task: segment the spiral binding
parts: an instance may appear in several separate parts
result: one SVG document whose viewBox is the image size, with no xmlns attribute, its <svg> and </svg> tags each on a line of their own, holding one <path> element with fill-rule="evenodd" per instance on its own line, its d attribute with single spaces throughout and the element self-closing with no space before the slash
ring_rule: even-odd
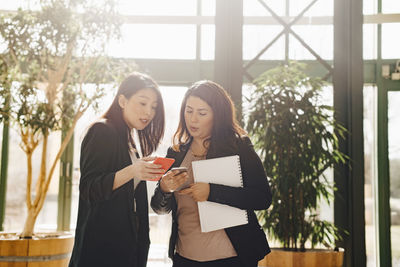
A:
<svg viewBox="0 0 400 267">
<path fill-rule="evenodd" d="M 241 187 L 244 187 L 242 172 L 240 161 L 240 157 L 238 155 L 237 157 L 238 167 L 241 180 Z M 249 222 L 249 214 L 248 210 L 246 210 L 247 222 Z"/>
<path fill-rule="evenodd" d="M 237 159 L 238 163 L 238 167 L 241 180 L 241 187 L 243 187 L 244 186 L 243 181 L 242 171 L 240 162 L 240 158 L 238 155 Z"/>
</svg>

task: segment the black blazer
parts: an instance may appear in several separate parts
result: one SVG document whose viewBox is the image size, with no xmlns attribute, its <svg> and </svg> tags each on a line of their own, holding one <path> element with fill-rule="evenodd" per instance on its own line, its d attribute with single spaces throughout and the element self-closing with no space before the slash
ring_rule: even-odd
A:
<svg viewBox="0 0 400 267">
<path fill-rule="evenodd" d="M 81 173 L 78 217 L 73 251 L 69 265 L 86 267 L 91 266 L 121 266 L 142 267 L 146 266 L 148 251 L 150 243 L 149 238 L 148 205 L 146 183 L 141 181 L 134 190 L 133 180 L 113 191 L 114 176 L 117 171 L 131 164 L 131 160 L 128 149 L 126 136 L 111 123 L 105 121 L 96 123 L 90 127 L 82 143 L 80 163 Z M 136 213 L 134 213 L 134 197 L 136 201 Z"/>
<path fill-rule="evenodd" d="M 243 266 L 257 266 L 257 262 L 270 252 L 270 249 L 264 232 L 260 226 L 253 210 L 262 210 L 266 209 L 270 206 L 272 197 L 270 187 L 260 159 L 254 150 L 253 146 L 247 136 L 237 140 L 237 147 L 230 151 L 219 151 L 213 155 L 207 154 L 206 158 L 213 158 L 234 155 L 239 155 L 242 170 L 243 182 L 243 188 L 239 188 L 216 184 L 210 184 L 210 193 L 207 201 L 211 201 L 247 210 L 249 222 L 248 224 L 224 229 L 226 232 Z M 173 257 L 178 233 L 177 206 L 175 198 L 172 193 L 164 193 L 160 188 L 158 183 L 151 201 L 151 206 L 156 213 L 161 214 L 169 213 L 172 209 L 172 228 L 169 246 L 169 257 Z M 180 152 L 176 152 L 170 148 L 166 156 L 176 159 L 172 167 L 180 166 L 188 150 L 190 143 L 180 147 Z"/>
</svg>

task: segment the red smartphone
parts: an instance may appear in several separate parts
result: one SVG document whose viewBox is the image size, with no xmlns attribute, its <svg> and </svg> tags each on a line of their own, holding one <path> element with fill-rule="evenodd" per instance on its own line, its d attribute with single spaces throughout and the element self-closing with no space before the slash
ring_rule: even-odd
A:
<svg viewBox="0 0 400 267">
<path fill-rule="evenodd" d="M 167 158 L 157 157 L 153 162 L 154 164 L 161 165 L 161 168 L 164 169 L 165 172 L 171 167 L 175 160 L 171 158 Z M 162 176 L 161 174 L 160 176 L 154 179 L 148 180 L 151 181 L 159 181 Z"/>
</svg>

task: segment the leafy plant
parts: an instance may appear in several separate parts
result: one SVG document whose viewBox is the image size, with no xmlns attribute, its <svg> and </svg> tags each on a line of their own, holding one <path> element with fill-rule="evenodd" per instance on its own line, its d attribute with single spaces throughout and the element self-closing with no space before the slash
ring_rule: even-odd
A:
<svg viewBox="0 0 400 267">
<path fill-rule="evenodd" d="M 295 62 L 291 62 L 287 65 L 283 65 L 267 71 L 259 76 L 254 82 L 256 88 L 250 99 L 251 107 L 248 116 L 247 129 L 255 144 L 256 149 L 260 152 L 264 167 L 270 179 L 272 194 L 272 208 L 259 213 L 259 219 L 263 227 L 269 234 L 283 245 L 284 249 L 304 251 L 307 240 L 311 243 L 311 248 L 320 243 L 326 246 L 333 246 L 335 239 L 340 239 L 340 233 L 333 223 L 319 219 L 317 211 L 319 200 L 324 199 L 329 203 L 332 198 L 334 187 L 325 175 L 325 171 L 336 163 L 345 162 L 346 156 L 338 149 L 338 138 L 343 136 L 345 129 L 335 121 L 332 106 L 321 104 L 321 94 L 324 83 L 321 79 L 307 76 L 304 71 L 305 65 Z"/>
<path fill-rule="evenodd" d="M 122 69 L 105 56 L 106 46 L 110 38 L 118 38 L 121 22 L 115 10 L 114 0 L 89 1 L 63 0 L 42 0 L 40 11 L 18 10 L 17 12 L 4 14 L 0 17 L 0 38 L 4 40 L 5 48 L 0 55 L 0 103 L 1 107 L 0 120 L 8 120 L 17 130 L 21 139 L 20 145 L 27 157 L 26 203 L 28 214 L 21 237 L 32 237 L 37 216 L 43 205 L 56 165 L 72 136 L 76 123 L 89 107 L 98 108 L 99 101 L 106 91 L 106 83 L 110 84 Z M 53 160 L 48 158 L 48 139 L 51 132 L 63 130 L 67 132 Z M 32 156 L 35 150 L 40 144 L 42 145 L 40 170 L 33 190 Z"/>
</svg>

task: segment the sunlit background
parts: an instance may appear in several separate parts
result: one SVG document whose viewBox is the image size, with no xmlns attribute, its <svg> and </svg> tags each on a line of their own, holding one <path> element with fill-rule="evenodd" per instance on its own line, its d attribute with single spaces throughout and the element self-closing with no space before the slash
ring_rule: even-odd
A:
<svg viewBox="0 0 400 267">
<path fill-rule="evenodd" d="M 168 60 L 177 60 L 199 62 L 213 61 L 215 46 L 215 0 L 119 0 L 119 11 L 128 21 L 122 26 L 122 39 L 113 41 L 109 44 L 108 55 L 118 58 L 131 58 L 139 63 L 148 60 L 168 62 Z M 376 229 L 376 215 L 374 194 L 376 179 L 376 144 L 377 140 L 376 117 L 376 85 L 366 83 L 364 89 L 365 187 L 367 261 L 369 267 L 377 266 Z M 388 107 L 389 129 L 389 154 L 392 189 L 391 195 L 392 223 L 392 248 L 393 266 L 400 266 L 400 134 L 400 92 L 391 92 Z M 303 20 L 292 28 L 299 35 L 325 60 L 333 60 L 333 0 L 319 0 L 305 15 Z M 18 144 L 17 134 L 11 130 L 10 137 L 10 149 L 5 221 L 4 231 L 21 231 L 25 217 L 25 164 L 18 164 L 25 156 Z M 243 28 L 243 60 L 252 60 L 284 27 L 276 22 L 257 0 L 243 0 L 244 23 Z M 166 112 L 166 131 L 164 140 L 155 155 L 164 156 L 177 126 L 180 103 L 188 85 L 176 84 L 159 80 Z M 170 230 L 170 216 L 156 216 L 150 209 L 151 241 L 148 267 L 171 266 L 171 262 L 166 255 Z M 97 113 L 89 110 L 79 122 L 76 128 L 74 148 L 74 168 L 71 229 L 75 228 L 77 214 L 78 198 L 80 144 L 88 126 L 105 111 L 112 101 L 116 88 L 111 88 L 102 103 L 103 110 Z M 400 59 L 400 21 L 382 24 L 381 59 Z M 37 222 L 37 229 L 57 229 L 58 172 L 55 174 L 46 202 Z M 365 21 L 363 49 L 364 60 L 376 60 L 378 55 L 377 23 Z M 295 16 L 311 1 L 307 0 L 265 0 L 279 16 Z M 315 60 L 315 57 L 291 35 L 289 41 L 289 58 L 299 60 Z M 285 39 L 282 35 L 259 59 L 264 60 L 285 60 Z M 9 1 L 1 0 L 0 10 L 9 11 L 21 8 L 37 9 L 38 5 L 31 1 Z M 382 13 L 400 13 L 400 0 L 382 0 Z M 373 15 L 378 13 L 378 0 L 364 0 L 364 15 Z M 321 217 L 333 221 L 333 207 L 321 202 Z M 332 105 L 333 101 L 332 85 L 325 88 L 325 102 Z M 60 134 L 55 134 L 50 140 L 49 147 L 57 147 L 60 143 Z M 243 97 L 251 93 L 251 85 L 243 84 Z M 154 189 L 154 183 L 148 182 L 149 199 Z M 140 70 L 146 72 L 146 68 L 138 64 Z M 246 100 L 242 109 L 246 112 Z M 329 176 L 334 177 L 331 170 Z"/>
</svg>

